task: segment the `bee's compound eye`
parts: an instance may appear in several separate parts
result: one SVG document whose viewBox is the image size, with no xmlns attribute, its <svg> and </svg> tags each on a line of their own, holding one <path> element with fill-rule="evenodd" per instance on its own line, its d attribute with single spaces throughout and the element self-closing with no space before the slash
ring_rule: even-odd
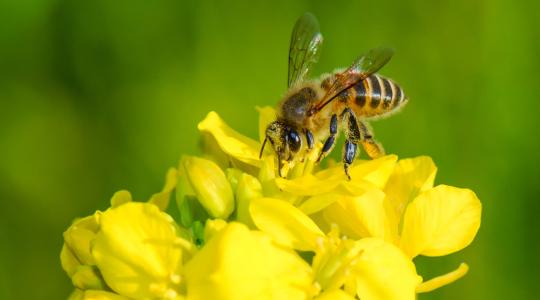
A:
<svg viewBox="0 0 540 300">
<path fill-rule="evenodd" d="M 301 146 L 301 139 L 299 135 L 296 130 L 292 129 L 288 132 L 288 139 L 289 147 L 290 151 L 294 152 L 298 152 Z"/>
</svg>

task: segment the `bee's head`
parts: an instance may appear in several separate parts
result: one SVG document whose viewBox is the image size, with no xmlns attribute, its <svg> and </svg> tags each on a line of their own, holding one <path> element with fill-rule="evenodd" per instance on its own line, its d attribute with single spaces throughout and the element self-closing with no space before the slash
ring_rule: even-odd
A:
<svg viewBox="0 0 540 300">
<path fill-rule="evenodd" d="M 302 140 L 298 131 L 292 126 L 280 120 L 278 120 L 273 122 L 268 125 L 265 134 L 265 139 L 261 148 L 260 157 L 262 157 L 262 154 L 267 141 L 269 141 L 272 146 L 278 157 L 279 163 L 281 166 L 282 160 L 290 161 L 294 156 L 300 149 L 302 145 Z"/>
</svg>

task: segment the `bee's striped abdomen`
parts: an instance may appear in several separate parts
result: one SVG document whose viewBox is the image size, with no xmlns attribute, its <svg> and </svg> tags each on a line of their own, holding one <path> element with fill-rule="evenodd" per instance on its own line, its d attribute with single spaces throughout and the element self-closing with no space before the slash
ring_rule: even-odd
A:
<svg viewBox="0 0 540 300">
<path fill-rule="evenodd" d="M 355 99 L 350 102 L 350 106 L 354 109 L 357 114 L 369 117 L 372 116 L 382 115 L 388 112 L 390 112 L 404 104 L 407 100 L 401 88 L 395 83 L 389 79 L 383 77 L 376 74 L 374 74 L 354 85 L 351 89 L 354 89 L 355 93 Z"/>
</svg>

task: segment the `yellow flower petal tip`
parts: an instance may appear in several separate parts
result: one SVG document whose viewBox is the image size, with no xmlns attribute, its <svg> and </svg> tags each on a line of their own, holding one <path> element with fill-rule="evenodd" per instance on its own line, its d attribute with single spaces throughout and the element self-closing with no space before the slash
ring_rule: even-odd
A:
<svg viewBox="0 0 540 300">
<path fill-rule="evenodd" d="M 229 127 L 219 116 L 216 112 L 210 112 L 204 120 L 198 124 L 199 131 L 209 133 L 216 141 L 222 151 L 231 157 L 237 159 L 242 162 L 257 167 L 261 166 L 259 156 L 260 145 L 258 142 L 240 134 Z"/>
<path fill-rule="evenodd" d="M 169 204 L 171 194 L 177 185 L 178 171 L 174 168 L 170 168 L 167 173 L 166 176 L 165 184 L 161 192 L 155 194 L 150 198 L 148 202 L 153 204 L 157 206 L 162 210 L 166 210 Z"/>
<path fill-rule="evenodd" d="M 117 192 L 112 196 L 111 201 L 111 207 L 116 207 L 125 203 L 131 202 L 133 200 L 130 192 L 126 190 L 122 190 Z"/>
<path fill-rule="evenodd" d="M 430 292 L 441 287 L 452 283 L 466 275 L 469 269 L 468 265 L 465 263 L 461 263 L 459 267 L 455 270 L 446 274 L 439 276 L 422 283 L 417 287 L 416 292 L 419 293 L 423 293 Z"/>
</svg>

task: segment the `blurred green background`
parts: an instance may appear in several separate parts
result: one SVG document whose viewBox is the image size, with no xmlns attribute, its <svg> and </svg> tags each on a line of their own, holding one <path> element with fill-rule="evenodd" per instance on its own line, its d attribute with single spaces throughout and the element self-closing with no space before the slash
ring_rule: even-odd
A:
<svg viewBox="0 0 540 300">
<path fill-rule="evenodd" d="M 429 154 L 439 166 L 437 182 L 473 189 L 483 202 L 483 223 L 475 242 L 462 252 L 441 258 L 417 258 L 419 272 L 427 278 L 449 271 L 465 260 L 471 267 L 470 273 L 457 283 L 420 297 L 420 299 L 536 299 L 540 291 L 540 183 L 539 168 L 540 58 L 540 1 L 421 1 L 266 1 L 125 1 L 3 0 L 0 5 L 0 156 L 0 299 L 65 299 L 73 287 L 58 263 L 63 233 L 73 218 L 107 207 L 110 196 L 119 189 L 129 189 L 137 199 L 145 199 L 160 189 L 168 166 L 175 166 L 182 153 L 198 153 L 196 124 L 211 110 L 217 110 L 230 125 L 242 132 L 256 138 L 256 105 L 274 105 L 285 91 L 288 46 L 291 29 L 297 17 L 307 10 L 318 16 L 326 41 L 315 74 L 349 65 L 358 54 L 378 45 L 392 46 L 397 51 L 393 59 L 381 72 L 399 82 L 412 100 L 400 114 L 372 124 L 377 137 L 388 151 L 406 157 Z"/>
</svg>

